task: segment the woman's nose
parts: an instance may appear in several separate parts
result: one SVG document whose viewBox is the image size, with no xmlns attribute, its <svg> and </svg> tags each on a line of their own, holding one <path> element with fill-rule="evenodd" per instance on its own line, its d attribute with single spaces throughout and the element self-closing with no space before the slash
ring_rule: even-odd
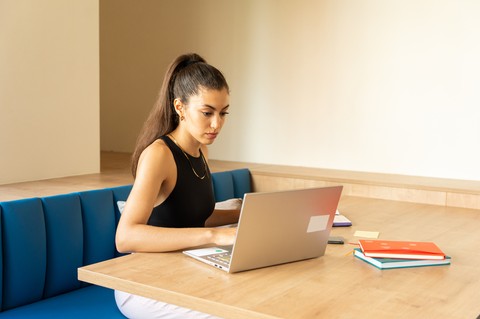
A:
<svg viewBox="0 0 480 319">
<path fill-rule="evenodd" d="M 216 129 L 217 129 L 221 126 L 222 120 L 222 118 L 221 117 L 217 115 L 212 118 L 211 124 L 211 128 Z"/>
</svg>

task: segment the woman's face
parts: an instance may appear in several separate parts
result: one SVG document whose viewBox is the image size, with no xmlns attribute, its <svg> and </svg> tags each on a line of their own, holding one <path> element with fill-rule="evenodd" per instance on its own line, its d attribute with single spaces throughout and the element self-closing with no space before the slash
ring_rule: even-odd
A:
<svg viewBox="0 0 480 319">
<path fill-rule="evenodd" d="M 184 121 L 185 127 L 192 136 L 201 144 L 208 145 L 212 144 L 221 130 L 228 114 L 229 104 L 229 95 L 226 89 L 219 90 L 201 89 L 197 95 L 190 96 L 188 103 L 183 104 L 183 111 L 179 114 L 184 116 Z"/>
</svg>

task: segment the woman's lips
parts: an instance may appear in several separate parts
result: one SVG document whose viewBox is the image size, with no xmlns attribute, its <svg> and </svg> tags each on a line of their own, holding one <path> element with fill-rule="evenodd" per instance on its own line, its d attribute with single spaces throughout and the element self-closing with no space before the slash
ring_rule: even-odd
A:
<svg viewBox="0 0 480 319">
<path fill-rule="evenodd" d="M 218 133 L 206 133 L 207 138 L 211 139 L 215 139 L 217 137 Z"/>
</svg>

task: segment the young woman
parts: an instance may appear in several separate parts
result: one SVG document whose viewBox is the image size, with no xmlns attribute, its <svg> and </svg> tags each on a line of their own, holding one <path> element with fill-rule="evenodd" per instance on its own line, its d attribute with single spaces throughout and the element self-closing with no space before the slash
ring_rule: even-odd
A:
<svg viewBox="0 0 480 319">
<path fill-rule="evenodd" d="M 215 228 L 215 226 L 237 223 L 239 210 L 214 210 L 215 204 L 210 173 L 207 160 L 208 155 L 207 146 L 213 143 L 221 130 L 229 111 L 229 87 L 222 73 L 197 54 L 186 54 L 175 59 L 167 70 L 158 99 L 139 136 L 132 160 L 132 171 L 135 181 L 119 222 L 116 235 L 117 249 L 121 252 L 163 252 L 179 250 L 205 244 L 226 245 L 233 244 L 237 228 Z M 122 292 L 116 291 L 117 304 L 124 315 L 130 318 L 214 318 L 209 315 Z"/>
</svg>

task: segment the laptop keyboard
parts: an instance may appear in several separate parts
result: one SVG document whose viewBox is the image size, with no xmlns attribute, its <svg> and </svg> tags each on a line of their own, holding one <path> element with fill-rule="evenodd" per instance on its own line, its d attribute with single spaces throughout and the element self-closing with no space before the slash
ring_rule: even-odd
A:
<svg viewBox="0 0 480 319">
<path fill-rule="evenodd" d="M 228 268 L 231 258 L 231 253 L 229 252 L 224 252 L 226 253 L 222 253 L 211 255 L 205 256 L 207 259 L 223 267 Z"/>
</svg>

